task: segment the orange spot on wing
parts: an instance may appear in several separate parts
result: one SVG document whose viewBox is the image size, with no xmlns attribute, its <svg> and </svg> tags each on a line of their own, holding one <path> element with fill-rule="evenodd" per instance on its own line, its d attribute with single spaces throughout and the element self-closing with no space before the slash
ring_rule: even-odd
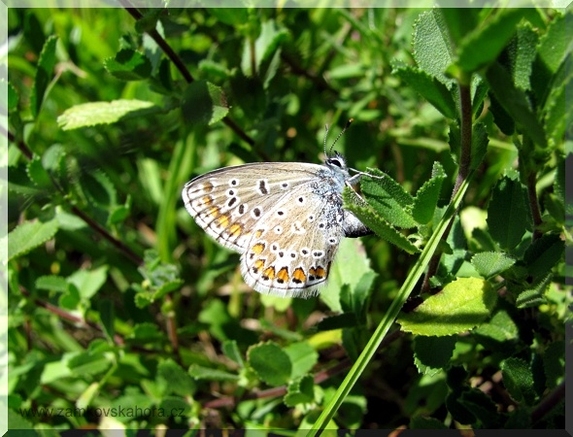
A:
<svg viewBox="0 0 573 437">
<path fill-rule="evenodd" d="M 306 281 L 306 274 L 305 274 L 303 269 L 299 267 L 295 269 L 293 273 L 292 280 L 295 283 L 305 283 Z"/>
<path fill-rule="evenodd" d="M 271 267 L 266 268 L 262 274 L 262 278 L 265 280 L 273 280 L 275 277 L 275 271 L 274 267 L 270 266 Z"/>
<path fill-rule="evenodd" d="M 241 225 L 237 224 L 232 224 L 228 231 L 232 237 L 237 237 L 241 234 L 243 230 Z"/>
<path fill-rule="evenodd" d="M 257 243 L 252 247 L 251 252 L 254 253 L 258 255 L 262 253 L 266 247 L 264 243 Z"/>
<path fill-rule="evenodd" d="M 217 219 L 217 224 L 221 227 L 223 228 L 227 228 L 230 222 L 230 218 L 228 215 L 224 214 Z"/>
<path fill-rule="evenodd" d="M 258 273 L 259 270 L 263 268 L 265 264 L 265 260 L 260 259 L 256 261 L 255 261 L 253 265 L 252 269 L 254 273 Z"/>
<path fill-rule="evenodd" d="M 288 268 L 286 267 L 282 267 L 277 274 L 277 282 L 281 283 L 285 283 L 289 281 L 289 277 Z"/>
</svg>

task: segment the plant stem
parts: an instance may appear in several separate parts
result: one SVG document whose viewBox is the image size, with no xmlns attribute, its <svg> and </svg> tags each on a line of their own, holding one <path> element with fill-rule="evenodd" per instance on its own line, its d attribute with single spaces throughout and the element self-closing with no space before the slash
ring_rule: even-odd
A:
<svg viewBox="0 0 573 437">
<path fill-rule="evenodd" d="M 471 167 L 472 147 L 472 113 L 470 79 L 464 84 L 459 84 L 460 96 L 461 120 L 460 132 L 461 134 L 460 145 L 459 168 L 452 194 L 452 199 L 455 197 L 463 183 L 468 179 Z M 430 261 L 421 288 L 421 293 L 428 293 L 430 290 L 430 280 L 438 270 L 441 253 L 437 252 Z M 445 231 L 442 239 L 446 239 L 451 229 L 453 221 Z"/>
</svg>

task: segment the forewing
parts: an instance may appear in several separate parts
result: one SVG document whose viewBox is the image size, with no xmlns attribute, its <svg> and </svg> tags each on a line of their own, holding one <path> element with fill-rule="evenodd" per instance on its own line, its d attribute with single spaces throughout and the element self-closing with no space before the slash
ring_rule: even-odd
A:
<svg viewBox="0 0 573 437">
<path fill-rule="evenodd" d="M 240 253 L 245 251 L 254 231 L 260 228 L 259 224 L 276 203 L 282 203 L 282 199 L 294 190 L 307 185 L 321 166 L 307 163 L 253 163 L 239 166 L 218 169 L 195 178 L 186 184 L 182 192 L 183 201 L 188 212 L 205 232 L 221 244 Z"/>
<path fill-rule="evenodd" d="M 324 189 L 320 192 L 313 190 L 314 184 L 299 185 L 287 192 L 281 200 L 268 209 L 257 223 L 247 242 L 248 249 L 241 255 L 241 271 L 246 283 L 259 292 L 285 297 L 309 297 L 317 294 L 317 288 L 326 281 L 333 260 L 344 232 L 342 202 L 340 195 L 334 187 Z"/>
</svg>

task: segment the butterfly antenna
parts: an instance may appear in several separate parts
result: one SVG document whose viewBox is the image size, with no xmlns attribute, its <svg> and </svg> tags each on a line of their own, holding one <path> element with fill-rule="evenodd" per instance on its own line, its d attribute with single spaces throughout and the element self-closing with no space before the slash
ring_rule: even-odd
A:
<svg viewBox="0 0 573 437">
<path fill-rule="evenodd" d="M 323 143 L 323 147 L 325 156 L 328 156 L 326 144 L 326 142 L 328 134 L 329 128 L 328 124 L 325 124 L 325 131 Z"/>
<path fill-rule="evenodd" d="M 346 131 L 350 126 L 353 121 L 354 121 L 353 118 L 350 118 L 347 122 L 345 126 L 335 139 L 329 150 L 329 156 L 332 151 L 335 145 L 340 138 Z M 325 140 L 326 142 L 326 138 L 325 136 Z"/>
</svg>

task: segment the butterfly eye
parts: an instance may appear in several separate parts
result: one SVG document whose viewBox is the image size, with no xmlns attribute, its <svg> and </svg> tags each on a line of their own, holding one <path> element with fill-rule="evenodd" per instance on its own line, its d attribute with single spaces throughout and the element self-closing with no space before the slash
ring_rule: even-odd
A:
<svg viewBox="0 0 573 437">
<path fill-rule="evenodd" d="M 341 168 L 343 168 L 343 161 L 338 157 L 333 157 L 328 160 L 328 163 L 338 167 Z"/>
</svg>

